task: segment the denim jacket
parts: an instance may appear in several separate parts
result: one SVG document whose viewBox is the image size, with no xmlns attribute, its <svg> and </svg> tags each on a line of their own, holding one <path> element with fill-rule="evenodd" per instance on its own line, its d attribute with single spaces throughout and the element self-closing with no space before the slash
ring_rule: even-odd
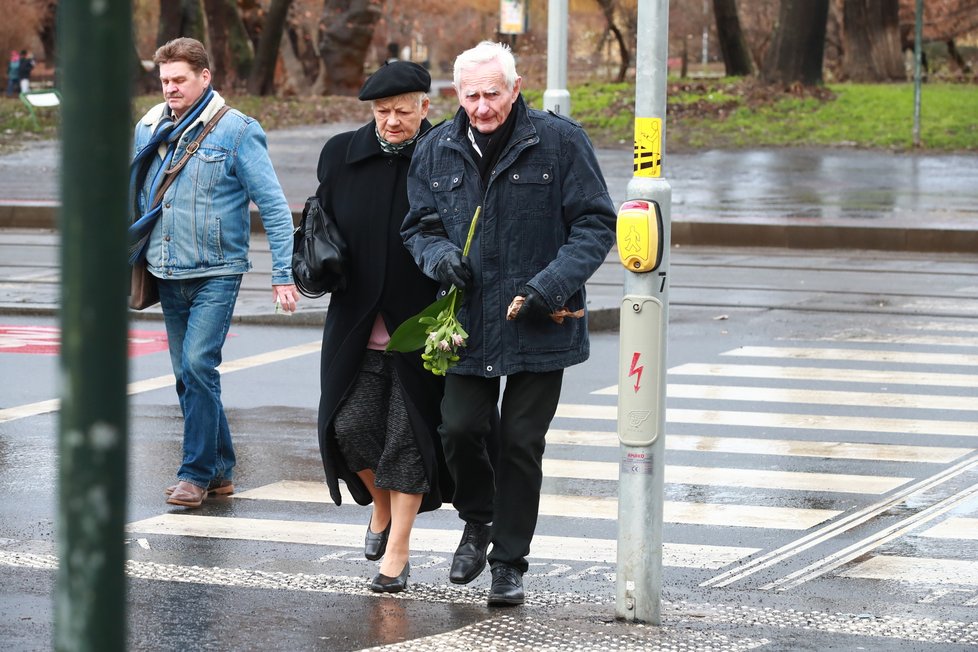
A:
<svg viewBox="0 0 978 652">
<path fill-rule="evenodd" d="M 459 362 L 449 373 L 494 377 L 526 371 L 541 372 L 562 369 L 587 359 L 589 352 L 587 319 L 567 318 L 560 325 L 548 319 L 507 321 L 507 306 L 525 285 L 537 291 L 553 310 L 565 307 L 573 311 L 587 308 L 584 283 L 604 261 L 613 243 L 616 214 L 591 144 L 580 124 L 554 114 L 527 108 L 520 96 L 512 109 L 516 112 L 514 129 L 487 181 L 483 183 L 467 140 L 468 119 L 461 108 L 452 121 L 440 124 L 419 141 L 408 175 L 409 212 L 401 229 L 405 243 L 424 273 L 435 279 L 435 268 L 450 250 L 462 250 L 475 209 L 483 207 L 469 254 L 474 274 L 474 286 L 466 292 L 458 319 L 470 335 Z M 438 213 L 448 238 L 420 232 L 420 218 Z"/>
<path fill-rule="evenodd" d="M 248 255 L 251 227 L 250 206 L 252 200 L 258 207 L 272 254 L 272 284 L 290 284 L 293 222 L 290 210 L 268 155 L 265 134 L 257 121 L 233 109 L 228 111 L 209 134 L 166 192 L 162 201 L 162 212 L 151 233 L 147 247 L 147 266 L 150 272 L 161 279 L 180 279 L 245 273 L 252 268 Z M 226 102 L 216 93 L 198 120 L 199 124 L 188 127 L 177 146 L 173 160 L 178 160 L 209 119 Z M 134 151 L 138 151 L 149 141 L 166 105 L 161 103 L 149 111 L 135 126 Z M 148 188 L 163 158 L 158 158 L 151 167 L 141 194 L 142 204 L 149 205 Z"/>
</svg>

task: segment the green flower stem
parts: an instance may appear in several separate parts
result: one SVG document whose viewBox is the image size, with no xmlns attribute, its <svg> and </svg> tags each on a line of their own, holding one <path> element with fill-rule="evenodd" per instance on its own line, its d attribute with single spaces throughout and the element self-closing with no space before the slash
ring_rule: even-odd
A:
<svg viewBox="0 0 978 652">
<path fill-rule="evenodd" d="M 463 256 L 467 256 L 469 252 L 476 228 L 476 227 L 481 210 L 481 205 L 477 207 L 470 225 L 465 245 L 462 254 Z"/>
</svg>

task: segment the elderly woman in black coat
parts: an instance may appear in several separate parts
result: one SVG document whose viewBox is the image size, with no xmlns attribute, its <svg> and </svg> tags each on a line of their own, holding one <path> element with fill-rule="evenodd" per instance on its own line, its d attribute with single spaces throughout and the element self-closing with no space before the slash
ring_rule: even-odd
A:
<svg viewBox="0 0 978 652">
<path fill-rule="evenodd" d="M 408 61 L 388 62 L 365 81 L 358 99 L 371 102 L 375 120 L 358 129 L 329 138 L 322 151 L 318 167 L 319 187 L 317 194 L 324 210 L 334 218 L 348 249 L 347 288 L 332 294 L 325 325 L 321 365 L 321 399 L 319 411 L 319 441 L 329 490 L 336 505 L 341 503 L 338 480 L 344 480 L 357 504 L 374 504 L 365 537 L 365 557 L 383 561 L 369 588 L 378 592 L 401 592 L 407 585 L 410 534 L 417 512 L 435 509 L 452 497 L 438 432 L 443 381 L 424 369 L 419 353 L 384 352 L 391 333 L 406 319 L 436 299 L 437 284 L 422 274 L 404 246 L 398 230 L 408 210 L 405 180 L 416 140 L 431 126 L 426 119 L 430 76 L 424 68 Z"/>
</svg>

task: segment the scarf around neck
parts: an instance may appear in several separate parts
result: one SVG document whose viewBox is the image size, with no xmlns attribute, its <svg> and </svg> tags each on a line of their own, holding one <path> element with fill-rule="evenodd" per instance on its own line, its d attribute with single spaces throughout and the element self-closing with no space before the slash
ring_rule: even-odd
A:
<svg viewBox="0 0 978 652">
<path fill-rule="evenodd" d="M 171 163 L 177 144 L 182 136 L 199 118 L 215 95 L 213 88 L 209 86 L 204 92 L 178 120 L 174 120 L 172 110 L 167 105 L 150 139 L 145 146 L 136 153 L 131 164 L 129 189 L 133 221 L 128 230 L 129 246 L 128 258 L 131 266 L 145 256 L 145 250 L 152 229 L 161 213 L 162 198 L 156 198 L 157 192 Z M 149 189 L 150 201 L 156 200 L 150 207 L 144 207 L 140 191 L 144 186 L 157 151 L 162 146 L 166 147 L 162 162 L 155 174 Z"/>
<path fill-rule="evenodd" d="M 400 153 L 403 150 L 414 143 L 420 133 L 420 129 L 412 138 L 400 143 L 391 143 L 383 138 L 380 134 L 379 130 L 375 126 L 375 135 L 383 152 L 391 155 Z"/>
</svg>

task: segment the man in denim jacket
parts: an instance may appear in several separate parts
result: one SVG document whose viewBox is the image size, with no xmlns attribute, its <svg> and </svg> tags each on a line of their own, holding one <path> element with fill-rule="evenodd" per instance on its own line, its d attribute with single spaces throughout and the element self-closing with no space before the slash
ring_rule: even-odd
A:
<svg viewBox="0 0 978 652">
<path fill-rule="evenodd" d="M 584 284 L 604 260 L 612 244 L 615 212 L 590 141 L 578 123 L 557 115 L 528 108 L 520 95 L 521 82 L 510 50 L 501 44 L 484 42 L 456 58 L 453 82 L 461 105 L 453 120 L 436 127 L 419 141 L 408 175 L 409 212 L 401 230 L 408 248 L 425 274 L 465 292 L 459 320 L 470 336 L 457 365 L 448 370 L 440 431 L 447 462 L 457 488 L 453 502 L 466 526 L 449 574 L 453 583 L 469 583 L 477 577 L 488 561 L 493 569 L 489 605 L 523 604 L 522 577 L 537 519 L 545 435 L 556 410 L 564 368 L 586 360 L 589 352 Z M 491 460 L 485 443 L 495 421 L 501 376 L 507 377 L 499 419 L 497 458 Z M 468 257 L 460 255 L 477 206 L 483 207 Z M 582 316 L 558 321 L 550 316 L 565 310 Z"/>
<path fill-rule="evenodd" d="M 135 248 L 144 252 L 148 270 L 157 278 L 179 401 L 184 417 L 183 460 L 177 474 L 178 483 L 166 489 L 167 503 L 198 508 L 207 496 L 233 494 L 234 449 L 221 399 L 220 376 L 217 370 L 243 274 L 252 268 L 248 256 L 250 237 L 250 201 L 258 206 L 272 254 L 272 301 L 288 312 L 294 311 L 298 295 L 291 276 L 292 215 L 269 158 L 264 132 L 257 121 L 233 109 L 222 116 L 156 205 L 151 204 L 161 179 L 160 168 L 179 160 L 207 122 L 224 106 L 225 100 L 210 87 L 209 58 L 203 45 L 194 39 L 178 38 L 160 47 L 155 54 L 165 102 L 152 108 L 136 125 L 133 188 L 136 215 L 155 217 Z"/>
</svg>

